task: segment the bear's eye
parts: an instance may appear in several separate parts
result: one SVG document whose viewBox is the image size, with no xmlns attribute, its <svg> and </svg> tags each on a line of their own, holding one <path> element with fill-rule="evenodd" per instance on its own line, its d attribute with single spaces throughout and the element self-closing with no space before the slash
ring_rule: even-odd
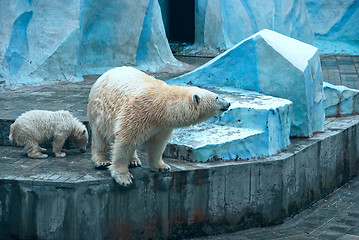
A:
<svg viewBox="0 0 359 240">
<path fill-rule="evenodd" d="M 216 99 L 217 100 L 220 98 L 217 96 Z"/>
</svg>

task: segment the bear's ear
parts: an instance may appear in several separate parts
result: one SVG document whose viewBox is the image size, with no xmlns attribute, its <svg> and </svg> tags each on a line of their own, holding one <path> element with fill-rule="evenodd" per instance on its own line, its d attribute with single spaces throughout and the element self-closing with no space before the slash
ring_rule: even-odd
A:
<svg viewBox="0 0 359 240">
<path fill-rule="evenodd" d="M 200 102 L 200 97 L 196 94 L 194 94 L 193 97 L 193 101 L 198 105 Z"/>
</svg>

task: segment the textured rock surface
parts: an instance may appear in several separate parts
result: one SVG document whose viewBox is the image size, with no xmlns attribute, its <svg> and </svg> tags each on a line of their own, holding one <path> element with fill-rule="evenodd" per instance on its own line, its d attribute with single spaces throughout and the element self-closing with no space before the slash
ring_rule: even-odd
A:
<svg viewBox="0 0 359 240">
<path fill-rule="evenodd" d="M 76 80 L 75 73 L 75 66 L 77 47 L 74 43 L 78 37 L 78 19 L 80 8 L 78 0 L 70 0 L 65 4 L 61 2 L 45 1 L 20 1 L 2 0 L 1 5 L 0 14 L 3 16 L 0 20 L 0 79 L 6 87 L 37 84 L 45 82 L 54 82 L 57 80 Z M 49 66 L 44 71 L 40 69 L 45 65 Z"/>
<path fill-rule="evenodd" d="M 227 1 L 215 0 L 197 0 L 195 8 L 195 43 L 187 48 L 183 49 L 183 53 L 190 54 L 213 52 L 209 51 L 203 51 L 203 49 L 209 49 L 216 52 L 221 49 L 225 50 L 229 48 L 253 34 L 263 29 L 270 29 L 304 42 L 312 44 L 325 53 L 340 53 L 359 54 L 359 31 L 357 26 L 359 25 L 359 0 L 303 0 L 295 1 L 273 0 L 268 1 L 252 0 L 231 0 Z M 164 22 L 169 21 L 164 17 Z M 162 6 L 166 7 L 163 2 Z"/>
<path fill-rule="evenodd" d="M 286 35 L 305 42 L 310 43 L 315 39 L 308 21 L 305 7 L 304 0 L 293 1 L 277 0 L 262 1 L 260 0 L 230 0 L 226 1 L 216 0 L 197 0 L 195 8 L 195 42 L 188 52 L 193 53 L 197 51 L 201 51 L 203 48 L 216 50 L 227 49 L 255 33 L 263 29 L 271 29 Z"/>
<path fill-rule="evenodd" d="M 122 65 L 138 65 L 142 69 L 154 71 L 159 71 L 169 65 L 179 64 L 172 55 L 166 37 L 157 0 L 126 1 L 70 0 L 63 2 L 55 2 L 47 0 L 21 1 L 2 0 L 0 12 L 1 16 L 0 22 L 0 88 L 17 88 L 26 85 L 48 84 L 63 80 L 74 81 L 82 80 L 81 75 L 91 73 L 101 74 L 107 69 Z"/>
<path fill-rule="evenodd" d="M 348 53 L 358 55 L 359 53 L 359 0 L 304 0 L 306 5 L 308 18 L 316 39 L 315 44 L 322 52 L 329 53 Z"/>
<path fill-rule="evenodd" d="M 192 84 L 207 87 L 225 87 L 242 88 L 259 92 L 273 96 L 291 100 L 293 103 L 291 135 L 306 136 L 312 136 L 313 132 L 322 131 L 324 122 L 324 109 L 322 103 L 324 94 L 323 91 L 323 78 L 321 69 L 320 60 L 317 48 L 269 30 L 262 30 L 212 60 L 199 68 L 189 73 L 169 81 L 169 83 L 176 84 Z"/>
<path fill-rule="evenodd" d="M 167 62 L 177 63 L 170 50 L 166 36 L 161 16 L 161 11 L 157 0 L 143 0 L 134 2 L 129 0 L 123 1 L 118 0 L 116 1 L 108 0 L 104 1 L 94 0 L 86 0 L 81 8 L 80 23 L 80 41 L 79 64 L 83 67 L 91 69 L 98 67 L 113 67 L 121 65 L 139 65 L 141 69 L 159 70 Z"/>
<path fill-rule="evenodd" d="M 355 114 L 359 113 L 359 90 L 353 89 L 343 86 L 338 86 L 330 84 L 331 83 L 324 82 L 324 88 L 325 98 L 324 103 L 325 113 L 326 117 L 329 117 L 345 115 Z"/>
<path fill-rule="evenodd" d="M 197 162 L 204 162 L 212 160 L 218 160 L 247 159 L 273 155 L 286 148 L 290 145 L 290 114 L 292 103 L 288 100 L 267 96 L 251 91 L 238 90 L 226 91 L 222 88 L 221 91 L 211 89 L 216 92 L 231 102 L 231 106 L 229 110 L 204 123 L 184 129 L 176 129 L 168 143 L 166 150 L 164 154 L 168 157 L 184 159 Z"/>
</svg>

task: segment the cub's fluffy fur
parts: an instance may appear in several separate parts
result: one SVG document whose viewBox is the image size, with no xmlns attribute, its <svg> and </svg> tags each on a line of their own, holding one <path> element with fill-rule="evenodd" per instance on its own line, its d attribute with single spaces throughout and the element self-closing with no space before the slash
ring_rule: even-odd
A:
<svg viewBox="0 0 359 240">
<path fill-rule="evenodd" d="M 89 97 L 88 112 L 92 134 L 92 158 L 96 168 L 103 168 L 111 164 L 110 169 L 111 175 L 117 183 L 126 186 L 132 184 L 132 176 L 128 169 L 128 165 L 142 165 L 136 154 L 136 147 L 145 142 L 150 166 L 154 170 L 169 171 L 171 167 L 162 160 L 162 154 L 173 129 L 198 123 L 208 119 L 228 109 L 230 104 L 213 93 L 209 91 L 195 87 L 189 87 L 169 85 L 138 70 L 130 67 L 121 67 L 110 70 L 102 75 L 92 87 Z"/>
<path fill-rule="evenodd" d="M 65 141 L 69 136 L 73 141 L 76 147 L 81 151 L 85 151 L 88 140 L 88 133 L 86 128 L 80 121 L 75 118 L 67 111 L 54 111 L 33 110 L 25 113 L 18 117 L 15 122 L 11 126 L 9 138 L 11 144 L 15 140 L 18 145 L 23 146 L 27 149 L 28 158 L 45 158 L 49 156 L 41 152 L 47 150 L 42 148 L 39 145 L 53 140 L 53 151 L 56 157 L 65 157 L 66 153 L 62 151 L 62 147 Z"/>
</svg>

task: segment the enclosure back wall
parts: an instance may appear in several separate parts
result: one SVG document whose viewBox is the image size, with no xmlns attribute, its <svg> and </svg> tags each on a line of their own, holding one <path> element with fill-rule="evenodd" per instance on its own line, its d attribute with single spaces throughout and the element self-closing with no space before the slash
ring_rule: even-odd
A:
<svg viewBox="0 0 359 240">
<path fill-rule="evenodd" d="M 292 1 L 282 0 L 261 1 L 257 0 L 204 0 L 188 1 L 142 0 L 135 1 L 127 0 L 68 0 L 57 2 L 46 0 L 0 0 L 1 7 L 0 32 L 0 89 L 9 88 L 17 88 L 29 85 L 47 84 L 59 81 L 80 81 L 83 74 L 101 74 L 107 69 L 123 65 L 135 65 L 144 70 L 162 71 L 175 66 L 181 67 L 172 55 L 166 35 L 173 41 L 193 43 L 194 52 L 204 49 L 226 49 L 264 28 L 270 29 L 310 44 L 316 37 L 322 41 L 342 41 L 352 46 L 358 43 L 359 36 L 358 29 L 359 0 L 344 1 L 326 0 L 321 1 L 303 0 Z"/>
<path fill-rule="evenodd" d="M 181 40 L 189 43 L 193 43 L 192 38 L 188 29 L 194 28 L 194 44 L 199 51 L 201 48 L 218 49 L 227 49 L 253 34 L 265 28 L 274 30 L 286 35 L 308 43 L 312 42 L 314 36 L 311 30 L 306 14 L 304 1 L 268 0 L 270 1 L 250 0 L 230 0 L 226 1 L 216 0 L 196 0 L 192 6 L 189 0 L 181 1 L 181 5 L 188 7 L 186 8 L 181 7 L 171 1 L 160 0 L 164 24 L 170 41 L 176 41 Z M 178 32 L 175 34 L 184 36 L 182 39 L 174 36 L 173 32 Z M 181 21 L 181 25 L 186 25 L 185 29 L 176 23 Z M 194 15 L 193 24 L 188 20 Z M 176 14 L 176 21 L 171 17 Z M 181 14 L 177 13 L 181 10 Z"/>
<path fill-rule="evenodd" d="M 109 0 L 104 1 L 94 0 L 69 0 L 58 2 L 46 0 L 23 1 L 1 0 L 1 6 L 0 13 L 3 17 L 0 20 L 0 53 L 1 65 L 0 76 L 2 83 L 2 88 L 7 87 L 16 88 L 28 85 L 50 83 L 66 80 L 75 81 L 82 80 L 82 74 L 101 74 L 107 69 L 123 65 L 138 65 L 146 70 L 159 71 L 163 66 L 179 64 L 172 54 L 167 41 L 157 0 L 126 1 L 120 0 L 113 1 Z"/>
</svg>

